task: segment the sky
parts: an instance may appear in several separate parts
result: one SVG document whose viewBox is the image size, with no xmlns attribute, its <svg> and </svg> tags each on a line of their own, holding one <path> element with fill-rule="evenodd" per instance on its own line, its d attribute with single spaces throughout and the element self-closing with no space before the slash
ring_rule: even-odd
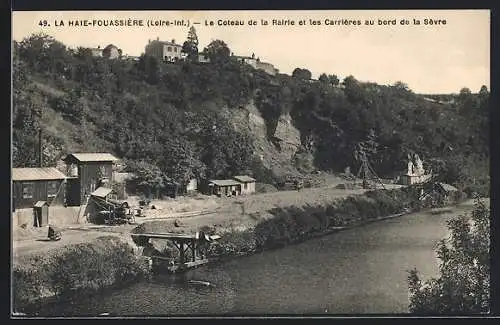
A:
<svg viewBox="0 0 500 325">
<path fill-rule="evenodd" d="M 198 36 L 200 52 L 211 40 L 219 39 L 224 40 L 235 55 L 254 55 L 262 61 L 271 63 L 283 73 L 291 74 L 295 68 L 307 68 L 316 79 L 321 73 L 335 74 L 341 78 L 351 75 L 361 81 L 368 81 L 386 85 L 399 81 L 405 82 L 416 93 L 457 93 L 466 86 L 476 93 L 483 84 L 490 88 L 490 10 L 380 10 L 258 11 L 58 11 L 18 11 L 12 13 L 12 39 L 19 41 L 33 33 L 44 32 L 70 47 L 103 47 L 111 43 L 121 48 L 124 54 L 136 56 L 142 54 L 149 39 L 172 40 L 182 44 L 186 39 L 189 28 L 187 22 L 195 27 Z M 140 20 L 144 26 L 69 26 L 70 21 L 85 20 L 117 20 Z M 172 21 L 185 19 L 186 26 L 148 26 L 148 21 Z M 243 26 L 218 25 L 227 20 L 244 22 Z M 273 24 L 273 20 L 294 21 L 294 26 Z M 359 21 L 362 25 L 354 25 L 346 21 Z M 434 24 L 425 24 L 424 19 L 431 20 Z M 383 20 L 397 24 L 380 24 Z M 368 20 L 374 21 L 373 25 L 364 24 Z M 248 21 L 255 21 L 257 25 L 250 25 Z M 263 25 L 262 20 L 267 21 L 269 25 Z"/>
</svg>

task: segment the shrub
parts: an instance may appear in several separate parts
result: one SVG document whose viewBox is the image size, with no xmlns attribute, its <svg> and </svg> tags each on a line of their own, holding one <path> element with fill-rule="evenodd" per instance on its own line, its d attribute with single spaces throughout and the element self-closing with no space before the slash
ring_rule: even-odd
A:
<svg viewBox="0 0 500 325">
<path fill-rule="evenodd" d="M 244 255 L 252 253 L 256 251 L 256 239 L 254 233 L 250 230 L 245 231 L 235 231 L 226 233 L 217 241 L 211 244 L 208 249 L 207 254 L 209 257 L 228 256 L 235 256 Z"/>
<path fill-rule="evenodd" d="M 15 265 L 13 271 L 13 284 L 14 304 L 19 309 L 35 303 L 41 302 L 43 297 L 55 295 L 60 298 L 67 297 L 75 291 L 92 291 L 118 283 L 127 282 L 146 274 L 147 270 L 144 264 L 138 260 L 133 251 L 132 247 L 115 237 L 100 237 L 93 242 L 68 246 L 55 250 L 47 256 L 36 255 L 29 257 L 27 261 L 19 265 Z"/>
<path fill-rule="evenodd" d="M 489 279 L 490 275 L 489 258 L 489 247 L 490 243 L 489 230 L 490 211 L 481 201 L 477 200 L 474 210 L 469 218 L 461 216 L 449 221 L 448 225 L 451 235 L 447 240 L 443 240 L 439 243 L 437 251 L 440 262 L 439 277 L 425 281 L 421 280 L 416 269 L 409 271 L 408 281 L 409 285 L 410 301 L 409 308 L 411 312 L 421 314 L 470 314 L 487 313 L 490 307 L 489 300 Z"/>
<path fill-rule="evenodd" d="M 482 197 L 489 197 L 490 195 L 490 185 L 489 183 L 487 184 L 482 184 L 470 185 L 464 188 L 464 193 L 469 197 L 473 197 L 477 196 Z"/>
</svg>

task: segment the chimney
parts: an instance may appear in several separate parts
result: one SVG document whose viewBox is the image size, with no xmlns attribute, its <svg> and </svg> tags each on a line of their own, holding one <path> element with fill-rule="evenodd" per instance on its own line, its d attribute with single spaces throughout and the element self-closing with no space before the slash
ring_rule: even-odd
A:
<svg viewBox="0 0 500 325">
<path fill-rule="evenodd" d="M 157 41 L 159 41 L 159 37 L 157 37 Z"/>
<path fill-rule="evenodd" d="M 43 166 L 43 155 L 42 138 L 42 131 L 40 128 L 39 133 L 39 166 L 41 169 Z"/>
</svg>

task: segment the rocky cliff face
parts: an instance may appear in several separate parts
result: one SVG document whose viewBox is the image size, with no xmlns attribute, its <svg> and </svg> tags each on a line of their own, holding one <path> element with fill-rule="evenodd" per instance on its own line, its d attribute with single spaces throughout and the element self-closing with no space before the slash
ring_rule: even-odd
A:
<svg viewBox="0 0 500 325">
<path fill-rule="evenodd" d="M 254 153 L 262 162 L 265 167 L 272 170 L 275 175 L 280 177 L 286 175 L 298 175 L 299 173 L 293 163 L 293 158 L 295 153 L 300 145 L 300 132 L 293 126 L 291 117 L 288 113 L 281 116 L 274 133 L 275 141 L 270 141 L 267 136 L 267 129 L 265 121 L 252 100 L 251 102 L 239 109 L 228 110 L 228 113 L 235 128 L 241 131 L 247 132 L 255 139 L 255 149 Z"/>
<path fill-rule="evenodd" d="M 287 113 L 280 116 L 274 135 L 279 141 L 280 148 L 282 153 L 288 155 L 292 158 L 300 146 L 301 144 L 300 134 L 299 130 L 294 127 L 292 123 L 292 119 L 289 113 Z"/>
</svg>

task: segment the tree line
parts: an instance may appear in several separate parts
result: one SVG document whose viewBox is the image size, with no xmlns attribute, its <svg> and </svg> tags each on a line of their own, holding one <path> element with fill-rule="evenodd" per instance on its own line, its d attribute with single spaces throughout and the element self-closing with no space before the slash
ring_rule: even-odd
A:
<svg viewBox="0 0 500 325">
<path fill-rule="evenodd" d="M 13 161 L 15 166 L 26 167 L 36 165 L 37 129 L 44 129 L 44 161 L 50 165 L 69 150 L 110 151 L 126 161 L 133 171 L 143 173 L 146 186 L 160 189 L 168 181 L 183 182 L 190 178 L 220 178 L 263 169 L 253 155 L 255 149 L 251 135 L 233 128 L 229 119 L 222 108 L 239 109 L 253 99 L 266 122 L 268 137 L 272 139 L 280 115 L 289 113 L 301 134 L 302 148 L 313 156 L 315 168 L 337 172 L 347 167 L 358 168 L 359 147 L 368 148 L 370 162 L 380 176 L 389 176 L 405 167 L 407 154 L 416 152 L 423 158 L 427 168 L 439 174 L 442 180 L 460 186 L 485 186 L 489 183 L 488 90 L 484 86 L 477 94 L 462 88 L 452 104 L 441 105 L 424 100 L 424 96 L 413 93 L 403 81 L 387 86 L 358 81 L 353 75 L 342 80 L 334 74 L 323 74 L 316 80 L 311 80 L 311 73 L 305 68 L 296 68 L 292 75 L 280 74 L 273 76 L 233 60 L 228 46 L 222 39 L 211 42 L 202 52 L 210 58 L 211 64 L 197 64 L 198 41 L 194 28 L 189 31 L 183 50 L 188 55 L 186 60 L 172 64 L 144 54 L 136 61 L 95 57 L 85 48 L 70 49 L 50 36 L 36 33 L 14 44 L 13 59 Z"/>
</svg>

